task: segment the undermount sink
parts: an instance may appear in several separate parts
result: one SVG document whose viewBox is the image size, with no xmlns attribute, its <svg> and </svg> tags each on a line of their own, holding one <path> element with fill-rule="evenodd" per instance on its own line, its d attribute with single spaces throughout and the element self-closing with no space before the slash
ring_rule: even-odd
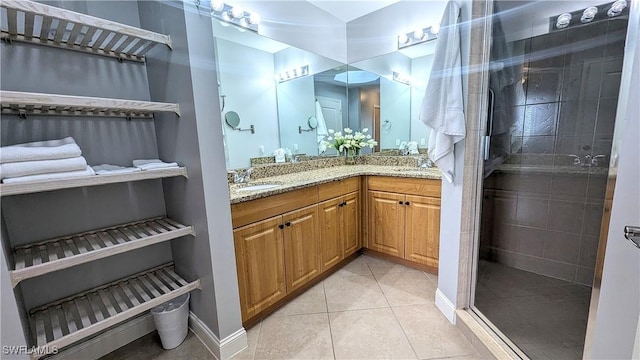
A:
<svg viewBox="0 0 640 360">
<path fill-rule="evenodd" d="M 253 185 L 242 187 L 237 189 L 237 191 L 252 191 L 265 190 L 274 188 L 282 186 L 281 184 L 255 184 L 257 185 Z"/>
</svg>

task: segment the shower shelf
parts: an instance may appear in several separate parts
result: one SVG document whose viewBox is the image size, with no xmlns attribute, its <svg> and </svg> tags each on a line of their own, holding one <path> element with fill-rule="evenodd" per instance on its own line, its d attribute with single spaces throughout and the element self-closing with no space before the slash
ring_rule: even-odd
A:
<svg viewBox="0 0 640 360">
<path fill-rule="evenodd" d="M 27 0 L 2 0 L 1 7 L 6 9 L 7 18 L 2 27 L 2 40 L 19 41 L 117 58 L 117 59 L 144 62 L 146 53 L 157 44 L 163 44 L 172 49 L 172 42 L 169 36 L 127 25 Z"/>
<path fill-rule="evenodd" d="M 97 175 L 82 177 L 77 177 L 18 183 L 0 184 L 0 196 L 5 196 L 34 193 L 89 186 L 94 186 L 126 182 L 146 180 L 182 176 L 187 178 L 187 170 L 184 166 L 175 168 L 157 169 L 121 174 L 113 174 Z"/>
<path fill-rule="evenodd" d="M 155 218 L 82 233 L 58 238 L 18 247 L 14 249 L 15 270 L 8 271 L 14 288 L 20 281 L 118 254 L 189 235 L 196 235 L 192 227 L 183 225 L 167 218 Z"/>
<path fill-rule="evenodd" d="M 170 112 L 180 116 L 179 104 L 107 98 L 62 95 L 11 91 L 2 90 L 0 94 L 0 101 L 2 109 L 2 114 L 13 114 L 24 116 L 29 114 L 42 115 L 87 116 L 138 118 L 153 118 L 154 112 Z"/>
<path fill-rule="evenodd" d="M 169 263 L 117 281 L 80 293 L 31 310 L 29 314 L 33 342 L 38 346 L 45 349 L 59 349 L 77 342 L 149 310 L 156 306 L 201 287 L 200 279 L 188 282 L 174 272 L 173 263 Z M 33 353 L 30 358 L 37 359 L 46 355 L 41 353 Z"/>
</svg>

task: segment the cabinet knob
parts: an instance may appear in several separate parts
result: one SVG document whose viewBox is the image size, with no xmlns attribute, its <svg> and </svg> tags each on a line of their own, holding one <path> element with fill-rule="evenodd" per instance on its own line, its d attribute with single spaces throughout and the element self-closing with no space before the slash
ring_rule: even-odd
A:
<svg viewBox="0 0 640 360">
<path fill-rule="evenodd" d="M 405 205 L 410 205 L 410 202 L 405 202 Z"/>
<path fill-rule="evenodd" d="M 340 205 L 345 206 L 347 205 L 347 204 L 346 200 L 345 202 L 344 202 Z"/>
<path fill-rule="evenodd" d="M 399 201 L 399 204 L 402 205 L 403 203 L 403 201 Z"/>
<path fill-rule="evenodd" d="M 287 222 L 284 224 L 288 227 L 291 226 L 291 222 Z"/>
<path fill-rule="evenodd" d="M 284 225 L 281 224 L 277 227 L 280 229 L 284 229 Z"/>
</svg>

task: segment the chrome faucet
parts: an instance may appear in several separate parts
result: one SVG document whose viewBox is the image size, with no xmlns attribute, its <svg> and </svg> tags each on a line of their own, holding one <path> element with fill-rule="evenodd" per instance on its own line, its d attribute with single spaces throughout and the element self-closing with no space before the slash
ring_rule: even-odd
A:
<svg viewBox="0 0 640 360">
<path fill-rule="evenodd" d="M 417 161 L 417 167 L 420 168 L 429 168 L 433 167 L 433 162 L 427 157 L 428 158 L 421 157 L 417 157 L 415 158 Z"/>
<path fill-rule="evenodd" d="M 234 180 L 232 181 L 236 184 L 245 183 L 249 183 L 253 168 L 247 168 L 241 173 L 237 171 L 233 171 Z"/>
<path fill-rule="evenodd" d="M 597 155 L 593 156 L 590 154 L 585 155 L 584 157 L 584 161 L 582 161 L 579 155 L 571 154 L 567 155 L 573 158 L 573 165 L 584 167 L 594 167 L 598 166 L 599 162 L 598 159 L 606 158 L 606 155 Z"/>
<path fill-rule="evenodd" d="M 593 166 L 595 167 L 599 165 L 599 163 L 598 159 L 603 159 L 607 157 L 606 155 L 596 155 L 591 158 L 591 166 Z"/>
</svg>

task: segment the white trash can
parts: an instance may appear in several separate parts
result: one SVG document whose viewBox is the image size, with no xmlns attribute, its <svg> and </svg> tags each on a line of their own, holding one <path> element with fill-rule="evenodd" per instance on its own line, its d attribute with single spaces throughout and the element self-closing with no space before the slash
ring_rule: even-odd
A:
<svg viewBox="0 0 640 360">
<path fill-rule="evenodd" d="M 155 325 L 160 337 L 163 348 L 168 350 L 176 347 L 180 345 L 186 337 L 188 332 L 188 324 L 189 304 L 190 294 L 187 293 L 165 303 L 151 309 L 153 316 Z"/>
</svg>

